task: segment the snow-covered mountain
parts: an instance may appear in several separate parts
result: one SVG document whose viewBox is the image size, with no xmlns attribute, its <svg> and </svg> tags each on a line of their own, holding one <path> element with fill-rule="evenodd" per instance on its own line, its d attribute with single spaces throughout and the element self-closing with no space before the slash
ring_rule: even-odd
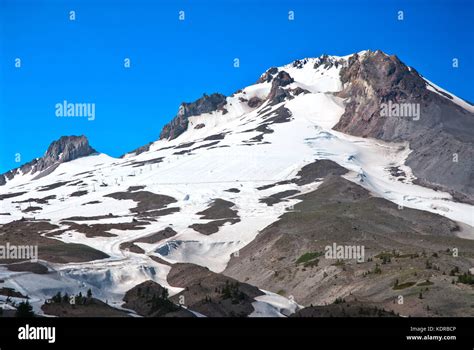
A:
<svg viewBox="0 0 474 350">
<path fill-rule="evenodd" d="M 357 293 L 359 282 L 319 299 L 301 292 L 307 277 L 292 277 L 284 294 L 267 278 L 273 271 L 257 269 L 275 258 L 274 267 L 286 259 L 262 253 L 266 246 L 273 250 L 272 235 L 261 235 L 278 226 L 286 215 L 334 181 L 340 189 L 347 187 L 356 197 L 379 201 L 378 208 L 386 208 L 386 218 L 376 228 L 381 234 L 404 233 L 432 237 L 448 237 L 448 242 L 429 242 L 424 249 L 452 248 L 458 243 L 472 253 L 474 238 L 473 198 L 474 107 L 426 80 L 395 57 L 379 52 L 366 51 L 344 57 L 328 56 L 298 60 L 284 66 L 270 68 L 255 83 L 227 97 L 220 94 L 205 95 L 195 102 L 182 104 L 176 117 L 164 127 L 158 140 L 118 158 L 94 151 L 84 137 L 64 137 L 52 143 L 45 156 L 2 175 L 0 221 L 4 238 L 17 243 L 36 242 L 39 246 L 39 261 L 50 273 L 40 274 L 1 268 L 0 278 L 9 287 L 31 297 L 37 308 L 58 290 L 71 293 L 91 287 L 96 296 L 119 308 L 125 293 L 144 281 L 152 280 L 169 289 L 171 295 L 186 295 L 190 279 L 178 279 L 191 273 L 182 266 L 188 266 L 195 274 L 217 281 L 223 273 L 242 283 L 249 281 L 264 291 L 248 293 L 254 309 L 242 314 L 283 316 L 311 304 L 323 304 L 350 293 Z M 409 103 L 420 106 L 421 114 L 410 116 L 381 116 L 381 105 L 389 102 L 395 104 Z M 199 299 L 185 305 L 195 314 L 212 315 Z M 282 251 L 295 254 L 282 269 L 295 265 L 295 260 L 308 248 L 302 245 Z M 338 268 L 329 264 L 313 273 L 337 275 Z M 472 268 L 472 258 L 466 257 L 458 261 L 462 268 Z M 351 233 L 362 239 L 373 232 L 368 228 Z M 332 218 L 331 228 L 344 220 L 340 213 Z M 209 268 L 209 272 L 195 271 L 194 265 Z M 401 238 L 393 249 L 405 249 Z M 363 218 L 365 212 L 344 213 Z M 72 252 L 86 245 L 85 254 Z M 63 244 L 58 248 L 49 246 L 51 241 Z M 382 253 L 374 250 L 370 256 Z"/>
</svg>

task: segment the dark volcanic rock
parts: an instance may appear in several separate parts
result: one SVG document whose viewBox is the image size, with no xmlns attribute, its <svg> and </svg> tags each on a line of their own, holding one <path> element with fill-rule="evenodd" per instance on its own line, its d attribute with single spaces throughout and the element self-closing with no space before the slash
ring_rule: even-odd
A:
<svg viewBox="0 0 474 350">
<path fill-rule="evenodd" d="M 310 91 L 302 88 L 300 87 L 296 87 L 295 89 L 291 89 L 291 91 L 293 94 L 293 95 L 297 96 L 301 94 L 305 94 L 310 93 Z"/>
<path fill-rule="evenodd" d="M 97 152 L 89 145 L 87 138 L 83 135 L 80 136 L 64 136 L 50 144 L 46 153 L 38 162 L 33 172 L 41 171 L 56 163 L 62 163 L 86 156 Z"/>
<path fill-rule="evenodd" d="M 305 60 L 295 60 L 292 64 L 293 67 L 299 69 L 303 68 L 303 66 L 307 63 L 307 59 L 303 59 Z"/>
<path fill-rule="evenodd" d="M 215 93 L 210 95 L 205 95 L 194 102 L 190 103 L 182 103 L 176 116 L 172 121 L 164 126 L 160 135 L 160 139 L 174 139 L 188 129 L 188 118 L 192 116 L 196 116 L 201 114 L 208 113 L 221 109 L 226 105 L 226 98 L 223 94 Z"/>
<path fill-rule="evenodd" d="M 47 274 L 49 269 L 45 266 L 37 262 L 31 262 L 25 261 L 27 262 L 17 263 L 7 265 L 7 269 L 10 271 L 21 272 L 30 272 L 36 274 Z"/>
<path fill-rule="evenodd" d="M 24 213 L 32 212 L 41 210 L 43 208 L 35 206 L 31 206 L 21 211 L 25 212 Z"/>
<path fill-rule="evenodd" d="M 288 89 L 284 89 L 282 88 L 294 82 L 294 79 L 285 71 L 278 71 L 278 68 L 272 67 L 258 79 L 257 83 L 272 82 L 271 90 L 268 96 L 267 95 L 267 100 L 270 101 L 270 104 L 276 104 L 281 102 L 287 98 L 289 99 L 293 98 Z M 257 103 L 257 100 L 252 101 L 252 99 L 248 101 L 249 106 L 251 107 L 260 105 L 261 103 Z M 297 92 L 301 94 L 301 91 Z"/>
<path fill-rule="evenodd" d="M 288 73 L 284 71 L 280 71 L 273 80 L 272 86 L 273 85 L 277 85 L 283 87 L 290 84 L 294 82 L 294 80 Z"/>
<path fill-rule="evenodd" d="M 149 165 L 161 163 L 162 162 L 164 158 L 162 157 L 156 157 L 158 158 L 149 159 L 141 161 L 134 161 L 128 164 L 124 165 L 125 166 L 131 165 L 133 167 L 140 167 L 145 165 Z"/>
<path fill-rule="evenodd" d="M 216 198 L 208 208 L 202 211 L 197 213 L 197 215 L 201 215 L 201 219 L 213 220 L 206 223 L 198 223 L 190 225 L 189 227 L 202 234 L 209 235 L 218 232 L 220 227 L 227 223 L 234 224 L 240 221 L 237 210 L 231 209 L 235 204 L 229 201 L 218 198 Z"/>
<path fill-rule="evenodd" d="M 268 206 L 272 206 L 277 203 L 284 201 L 286 201 L 286 198 L 296 194 L 300 192 L 297 190 L 287 190 L 277 193 L 276 193 L 268 197 L 262 198 L 259 201 L 268 205 Z"/>
<path fill-rule="evenodd" d="M 257 187 L 258 190 L 265 190 L 276 186 L 288 184 L 292 183 L 296 184 L 300 186 L 305 185 L 321 180 L 327 176 L 342 175 L 346 174 L 348 171 L 347 169 L 330 160 L 322 159 L 320 160 L 316 160 L 313 162 L 302 167 L 300 171 L 297 173 L 295 178 L 281 181 L 278 182 Z"/>
<path fill-rule="evenodd" d="M 337 68 L 341 63 L 342 65 L 343 60 L 339 60 L 334 57 L 328 56 L 326 53 L 318 58 L 313 67 L 315 69 L 316 69 L 322 66 L 325 69 L 329 69 L 333 67 L 333 66 Z"/>
<path fill-rule="evenodd" d="M 278 73 L 278 68 L 274 67 L 273 67 L 269 69 L 257 80 L 257 84 L 258 83 L 270 82 L 273 78 L 274 75 Z"/>
<path fill-rule="evenodd" d="M 334 162 L 330 160 L 323 159 L 321 160 L 317 160 L 311 163 L 304 166 L 297 174 L 297 179 L 291 181 L 299 185 L 305 185 L 326 177 L 330 175 L 342 175 L 347 174 L 348 170 Z"/>
<path fill-rule="evenodd" d="M 113 229 L 120 230 L 140 230 L 145 228 L 144 226 L 148 224 L 148 222 L 140 221 L 135 221 L 128 223 L 98 224 L 77 224 L 79 223 L 63 220 L 65 221 L 61 221 L 62 224 L 69 225 L 69 230 L 74 230 L 84 234 L 88 237 L 114 237 L 118 235 L 108 232 Z"/>
<path fill-rule="evenodd" d="M 38 174 L 35 179 L 46 175 L 57 167 L 59 164 L 96 153 L 96 151 L 90 146 L 86 137 L 84 135 L 80 136 L 64 136 L 57 140 L 51 143 L 43 157 L 35 159 L 19 167 L 1 175 L 0 176 L 0 185 L 4 185 L 6 183 L 6 179 L 12 179 L 15 175 L 21 172 L 26 173 Z"/>
<path fill-rule="evenodd" d="M 43 186 L 37 189 L 39 191 L 49 191 L 55 189 L 59 187 L 61 187 L 69 183 L 69 181 L 62 181 L 64 182 L 59 182 L 53 183 L 49 185 Z"/>
<path fill-rule="evenodd" d="M 292 116 L 290 110 L 283 106 L 280 106 L 280 107 L 273 111 L 266 114 L 270 117 L 266 118 L 264 115 L 265 121 L 265 123 L 270 124 L 276 123 L 275 124 L 281 123 L 285 123 L 290 121 Z"/>
<path fill-rule="evenodd" d="M 201 224 L 199 223 L 190 225 L 189 228 L 191 228 L 200 233 L 206 235 L 210 235 L 219 231 L 219 228 L 227 223 L 234 224 L 240 221 L 240 219 L 238 218 L 230 218 L 228 219 L 223 219 L 211 221 L 207 223 Z"/>
<path fill-rule="evenodd" d="M 285 123 L 291 121 L 292 116 L 290 110 L 283 106 L 279 106 L 276 110 L 267 112 L 261 115 L 261 119 L 265 120 L 261 124 L 260 122 L 259 126 L 254 129 L 250 129 L 243 132 L 250 132 L 257 131 L 262 133 L 253 137 L 245 142 L 261 142 L 263 139 L 265 134 L 270 134 L 274 132 L 270 127 L 273 124 Z"/>
<path fill-rule="evenodd" d="M 206 141 L 221 140 L 225 138 L 226 133 L 219 133 L 221 134 L 216 134 L 208 136 L 205 139 L 204 137 L 204 141 Z"/>
<path fill-rule="evenodd" d="M 420 181 L 450 192 L 458 198 L 474 199 L 474 176 L 472 176 L 474 167 L 474 114 L 458 106 L 449 99 L 427 89 L 428 83 L 413 69 L 409 68 L 395 56 L 389 56 L 380 51 L 375 51 L 360 56 L 355 55 L 350 58 L 348 65 L 341 69 L 341 80 L 344 84 L 344 89 L 337 95 L 348 99 L 344 113 L 334 129 L 356 136 L 371 137 L 387 141 L 408 141 L 412 151 L 406 161 Z M 414 104 L 419 106 L 419 116 L 407 117 L 381 116 L 382 106 L 389 104 Z M 458 162 L 453 161 L 457 156 Z"/>
<path fill-rule="evenodd" d="M 189 143 L 184 143 L 179 145 L 175 147 L 175 149 L 188 148 L 192 146 L 194 146 L 192 145 L 196 142 L 187 142 Z"/>
<path fill-rule="evenodd" d="M 222 219 L 233 218 L 238 217 L 238 211 L 231 209 L 235 204 L 229 201 L 224 200 L 219 198 L 213 200 L 212 204 L 206 209 L 202 211 L 197 213 L 197 215 L 201 215 L 203 219 Z"/>
<path fill-rule="evenodd" d="M 231 188 L 224 191 L 234 193 L 239 193 L 240 191 L 239 189 L 235 188 Z"/>
<path fill-rule="evenodd" d="M 259 98 L 255 96 L 251 98 L 250 99 L 247 104 L 248 104 L 249 107 L 254 108 L 255 108 L 261 105 L 263 101 Z"/>
<path fill-rule="evenodd" d="M 143 213 L 149 211 L 155 210 L 159 210 L 164 208 L 168 205 L 177 201 L 175 199 L 169 196 L 157 194 L 147 191 L 136 191 L 134 192 L 117 192 L 105 195 L 104 197 L 110 197 L 119 200 L 132 200 L 139 203 L 135 208 L 130 209 L 131 212 L 139 213 Z"/>
<path fill-rule="evenodd" d="M 64 217 L 63 221 L 88 221 L 105 219 L 112 218 L 117 218 L 120 216 L 116 216 L 110 213 L 107 215 L 101 215 L 85 217 L 83 216 L 76 216 L 65 218 Z"/>
<path fill-rule="evenodd" d="M 127 191 L 132 192 L 141 190 L 145 188 L 145 186 L 141 185 L 137 186 L 130 186 Z"/>
<path fill-rule="evenodd" d="M 166 227 L 166 228 L 155 233 L 149 236 L 143 237 L 136 240 L 135 241 L 135 242 L 139 242 L 152 244 L 157 243 L 162 240 L 169 238 L 177 234 L 176 230 L 175 232 L 171 227 Z"/>
<path fill-rule="evenodd" d="M 141 146 L 130 152 L 124 154 L 124 155 L 120 156 L 120 158 L 122 158 L 126 155 L 129 154 L 139 155 L 140 154 L 149 151 L 150 147 L 153 143 L 154 142 L 150 142 L 146 144 L 142 146 Z"/>
<path fill-rule="evenodd" d="M 31 198 L 20 201 L 13 201 L 13 203 L 25 203 L 34 202 L 40 204 L 48 204 L 48 201 L 56 198 L 56 195 L 51 195 L 41 198 Z M 1 195 L 0 197 L 1 199 Z"/>
<path fill-rule="evenodd" d="M 146 252 L 134 243 L 147 243 L 152 244 L 157 243 L 162 240 L 169 238 L 177 234 L 178 233 L 171 228 L 167 227 L 160 231 L 148 236 L 137 239 L 133 241 L 125 242 L 121 243 L 120 248 L 122 250 L 128 250 L 134 253 L 142 254 Z"/>
<path fill-rule="evenodd" d="M 52 224 L 47 221 L 25 220 L 18 220 L 0 226 L 0 245 L 5 245 L 7 242 L 12 245 L 38 246 L 38 255 L 39 259 L 55 263 L 83 262 L 108 258 L 107 254 L 82 244 L 66 243 L 56 239 L 48 238 L 51 230 L 57 235 L 62 234 L 65 230 L 57 231 L 61 227 Z M 10 263 L 0 259 L 0 263 Z"/>
<path fill-rule="evenodd" d="M 132 242 L 124 242 L 120 244 L 119 249 L 122 250 L 129 251 L 133 253 L 142 254 L 146 252 L 143 249 L 136 245 Z"/>
<path fill-rule="evenodd" d="M 87 194 L 89 192 L 85 190 L 79 190 L 81 191 L 77 191 L 70 194 L 71 197 L 79 197 Z"/>
<path fill-rule="evenodd" d="M 17 193 L 12 193 L 0 195 L 0 200 L 2 200 L 15 197 L 20 196 L 28 192 L 15 192 Z"/>
<path fill-rule="evenodd" d="M 292 98 L 291 92 L 287 89 L 282 88 L 294 82 L 294 80 L 286 71 L 281 71 L 273 78 L 272 85 L 270 92 L 267 98 L 272 104 L 276 104 L 282 102 L 287 98 Z"/>
</svg>

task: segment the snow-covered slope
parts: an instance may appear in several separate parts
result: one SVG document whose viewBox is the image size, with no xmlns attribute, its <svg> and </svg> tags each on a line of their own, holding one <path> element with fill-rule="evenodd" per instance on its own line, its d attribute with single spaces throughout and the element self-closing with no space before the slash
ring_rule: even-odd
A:
<svg viewBox="0 0 474 350">
<path fill-rule="evenodd" d="M 275 221 L 298 200 L 290 198 L 268 206 L 262 199 L 283 191 L 308 192 L 317 188 L 319 181 L 303 185 L 291 181 L 303 167 L 319 159 L 329 159 L 350 170 L 345 177 L 369 190 L 373 195 L 383 197 L 402 206 L 433 212 L 461 223 L 463 236 L 474 240 L 473 206 L 453 201 L 450 194 L 413 184 L 415 178 L 405 161 L 411 151 L 407 143 L 389 143 L 374 139 L 351 136 L 332 130 L 344 112 L 345 100 L 335 94 L 344 87 L 338 75 L 350 57 L 325 56 L 321 58 L 296 61 L 273 72 L 268 78 L 227 97 L 224 109 L 189 117 L 187 130 L 172 140 L 162 139 L 151 144 L 149 149 L 139 154 L 131 153 L 121 158 L 113 158 L 103 154 L 95 154 L 59 164 L 50 174 L 34 180 L 35 174 L 17 174 L 0 188 L 2 197 L 0 223 L 4 224 L 25 218 L 44 220 L 58 226 L 56 239 L 69 243 L 84 244 L 110 255 L 108 259 L 79 263 L 47 263 L 56 275 L 37 275 L 0 271 L 0 277 L 10 285 L 39 301 L 57 289 L 73 289 L 78 285 L 92 287 L 95 294 L 118 305 L 125 291 L 148 278 L 170 288 L 171 294 L 181 290 L 168 285 L 166 276 L 170 268 L 166 263 L 187 262 L 205 266 L 218 273 L 224 270 L 231 256 L 254 239 L 258 232 Z M 234 218 L 216 217 L 206 219 L 202 212 L 211 207 L 217 198 L 229 202 L 235 214 Z M 170 197 L 175 200 L 160 208 L 151 208 L 138 194 L 143 192 Z M 260 297 L 254 316 L 276 311 L 272 305 L 276 296 Z M 110 224 L 106 235 L 86 235 L 79 225 L 93 225 Z M 138 242 L 169 227 L 177 234 L 157 241 Z M 216 221 L 217 232 L 205 235 L 194 228 Z M 284 70 L 294 80 L 286 84 L 274 84 L 275 76 Z M 125 243 L 133 241 L 143 252 L 139 253 L 123 248 Z M 138 221 L 145 222 L 139 230 L 119 224 L 133 224 Z M 403 178 L 392 174 L 395 167 L 404 172 Z M 274 97 L 283 91 L 285 97 L 281 99 Z M 271 299 L 267 307 L 261 304 Z M 49 197 L 45 202 L 36 200 Z M 151 211 L 164 210 L 161 214 Z"/>
</svg>

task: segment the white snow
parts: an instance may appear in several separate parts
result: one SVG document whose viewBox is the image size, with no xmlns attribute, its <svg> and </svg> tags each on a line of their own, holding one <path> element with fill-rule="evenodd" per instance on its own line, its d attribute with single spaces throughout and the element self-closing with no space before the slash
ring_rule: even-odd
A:
<svg viewBox="0 0 474 350">
<path fill-rule="evenodd" d="M 264 290 L 260 290 L 266 294 L 264 295 L 255 297 L 255 302 L 251 304 L 254 308 L 254 312 L 248 316 L 251 317 L 285 317 L 289 316 L 297 311 L 303 307 L 299 305 L 291 298 L 286 298 L 275 293 Z"/>
</svg>

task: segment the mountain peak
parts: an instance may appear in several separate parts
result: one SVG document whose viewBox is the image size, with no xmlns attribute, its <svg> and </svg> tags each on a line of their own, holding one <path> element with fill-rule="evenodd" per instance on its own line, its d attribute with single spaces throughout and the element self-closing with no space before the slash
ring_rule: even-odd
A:
<svg viewBox="0 0 474 350">
<path fill-rule="evenodd" d="M 51 143 L 42 159 L 43 159 L 45 163 L 64 162 L 70 161 L 75 159 L 89 155 L 96 152 L 89 144 L 87 137 L 83 135 L 77 136 L 63 136 L 56 140 Z"/>
<path fill-rule="evenodd" d="M 97 152 L 89 145 L 87 137 L 83 135 L 77 136 L 71 135 L 73 136 L 63 136 L 51 143 L 48 148 L 43 157 L 35 159 L 17 168 L 0 175 L 0 185 L 4 185 L 7 180 L 11 180 L 17 174 L 31 174 L 40 173 L 33 179 L 37 179 L 50 173 L 62 163 L 68 162 L 76 159 L 90 155 Z"/>
</svg>

